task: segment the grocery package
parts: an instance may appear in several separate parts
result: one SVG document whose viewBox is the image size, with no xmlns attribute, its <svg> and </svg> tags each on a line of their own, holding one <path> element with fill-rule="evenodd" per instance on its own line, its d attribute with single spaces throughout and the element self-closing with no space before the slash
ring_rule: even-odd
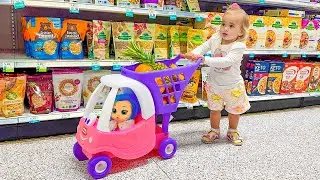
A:
<svg viewBox="0 0 320 180">
<path fill-rule="evenodd" d="M 140 8 L 140 0 L 118 0 L 116 1 L 117 5 L 117 6 L 121 7 L 136 8 Z"/>
<path fill-rule="evenodd" d="M 182 93 L 181 101 L 188 103 L 194 103 L 198 101 L 197 96 L 198 86 L 201 74 L 200 70 L 196 70 L 190 80 L 188 84 L 184 90 L 183 95 Z"/>
<path fill-rule="evenodd" d="M 36 59 L 42 60 L 51 59 L 58 59 L 59 57 L 59 46 L 61 34 L 61 22 L 60 18 L 35 17 L 31 17 L 27 23 L 27 27 L 28 34 L 30 38 L 31 52 L 31 56 Z"/>
<path fill-rule="evenodd" d="M 297 62 L 286 62 L 285 65 L 283 73 L 282 81 L 281 85 L 280 94 L 287 94 L 294 93 L 294 89 L 296 81 L 296 77 L 299 69 L 298 64 Z"/>
<path fill-rule="evenodd" d="M 112 22 L 112 30 L 114 46 L 115 54 L 115 59 L 130 59 L 130 58 L 123 55 L 124 50 L 125 51 L 129 44 L 133 39 L 134 34 L 134 30 L 133 23 L 131 22 Z"/>
<path fill-rule="evenodd" d="M 189 18 L 179 18 L 176 23 L 176 25 L 181 26 L 186 26 L 193 27 L 194 26 L 193 19 Z"/>
<path fill-rule="evenodd" d="M 302 19 L 302 26 L 300 44 L 300 49 L 307 51 L 314 51 L 316 50 L 317 42 L 317 33 L 318 25 L 317 21 L 308 20 L 304 19 L 303 21 Z"/>
<path fill-rule="evenodd" d="M 154 45 L 155 25 L 156 24 L 140 23 L 134 23 L 134 37 L 136 44 L 144 50 L 144 51 L 148 53 L 152 53 Z"/>
<path fill-rule="evenodd" d="M 314 22 L 318 24 L 318 26 L 316 36 L 316 51 L 320 51 L 320 21 L 318 20 L 316 21 L 315 19 Z"/>
<path fill-rule="evenodd" d="M 83 73 L 81 69 L 58 69 L 53 71 L 53 79 L 54 91 L 55 107 L 57 111 L 65 112 L 68 111 L 75 111 L 80 108 L 81 98 L 82 89 L 83 77 Z"/>
<path fill-rule="evenodd" d="M 88 56 L 89 59 L 94 59 L 93 48 L 93 24 L 90 20 L 87 25 L 86 40 L 87 40 Z"/>
<path fill-rule="evenodd" d="M 307 91 L 308 86 L 312 69 L 313 65 L 312 63 L 301 62 L 300 64 L 299 62 L 299 69 L 296 78 L 296 82 L 294 88 L 294 92 L 297 93 L 302 93 Z"/>
<path fill-rule="evenodd" d="M 175 57 L 180 54 L 180 42 L 179 37 L 180 39 L 179 32 L 179 27 L 177 26 L 169 26 L 168 37 L 169 53 L 169 58 L 171 58 Z"/>
<path fill-rule="evenodd" d="M 202 96 L 202 100 L 206 101 L 208 99 L 207 94 L 207 82 L 210 70 L 210 67 L 203 67 L 201 68 L 202 82 L 202 94 L 201 92 Z"/>
<path fill-rule="evenodd" d="M 0 112 L 0 116 L 9 117 L 19 116 L 23 115 L 24 111 L 24 101 L 26 89 L 26 75 L 22 74 L 0 74 L 0 78 L 5 88 L 0 94 L 0 105 L 1 107 Z"/>
<path fill-rule="evenodd" d="M 176 0 L 177 9 L 181 11 L 190 11 L 187 3 L 187 0 Z"/>
<path fill-rule="evenodd" d="M 64 19 L 61 34 L 62 36 L 61 41 L 60 54 L 62 59 L 82 59 L 84 58 L 83 47 L 83 41 L 84 41 L 87 30 L 87 26 L 88 22 L 87 21 L 72 19 Z"/>
<path fill-rule="evenodd" d="M 302 18 L 297 18 L 287 17 L 285 23 L 285 28 L 283 44 L 283 49 L 294 50 L 298 50 L 299 48 L 301 36 L 301 28 Z"/>
<path fill-rule="evenodd" d="M 29 22 L 30 18 L 31 17 L 21 17 L 21 29 L 24 42 L 25 52 L 25 53 L 27 57 L 31 57 L 32 55 L 32 51 L 30 41 L 30 37 L 29 33 L 27 29 L 27 22 Z"/>
<path fill-rule="evenodd" d="M 107 70 L 103 70 L 97 71 L 87 70 L 89 71 L 84 71 L 83 88 L 83 95 L 84 105 L 85 107 L 91 95 L 96 88 L 100 83 L 100 80 L 102 76 L 110 74 L 111 72 Z M 105 87 L 101 93 L 99 95 L 98 101 L 95 107 L 96 108 L 102 108 L 105 100 L 106 100 L 107 94 L 109 93 L 110 89 L 109 87 Z"/>
<path fill-rule="evenodd" d="M 93 45 L 93 51 L 94 59 L 102 60 L 105 59 L 109 59 L 109 49 L 111 34 L 111 22 L 97 20 L 93 20 L 93 42 L 92 47 Z"/>
<path fill-rule="evenodd" d="M 115 0 L 95 0 L 95 4 L 99 5 L 114 6 L 115 4 Z"/>
<path fill-rule="evenodd" d="M 264 11 L 264 15 L 267 16 L 285 17 L 293 17 L 304 18 L 305 16 L 305 11 L 301 11 L 285 9 L 268 9 Z"/>
<path fill-rule="evenodd" d="M 180 1 L 176 0 L 164 0 L 164 10 L 172 11 L 176 11 L 177 9 L 176 1 L 177 3 Z"/>
<path fill-rule="evenodd" d="M 190 12 L 199 12 L 200 10 L 200 8 L 198 0 L 186 0 L 188 7 Z"/>
<path fill-rule="evenodd" d="M 273 95 L 275 94 L 279 94 L 280 92 L 281 83 L 283 74 L 282 75 L 284 68 L 284 62 L 270 62 L 268 78 L 267 83 L 267 94 Z"/>
<path fill-rule="evenodd" d="M 252 76 L 249 76 L 249 78 L 247 84 L 247 89 L 248 95 L 265 95 L 266 93 L 268 76 L 269 66 L 270 66 L 269 62 L 259 61 L 251 61 L 250 64 L 249 71 L 249 75 L 251 72 Z"/>
<path fill-rule="evenodd" d="M 284 26 L 286 19 L 287 18 L 275 17 L 265 17 L 266 21 L 265 19 L 266 25 L 265 23 L 267 30 L 266 36 L 265 47 L 267 49 L 282 49 L 283 44 L 284 40 L 285 27 Z"/>
<path fill-rule="evenodd" d="M 196 29 L 189 29 L 188 34 L 188 38 L 187 51 L 190 52 L 196 48 L 201 45 L 205 42 L 206 42 L 208 34 L 208 31 L 204 30 Z"/>
<path fill-rule="evenodd" d="M 52 74 L 48 74 L 47 73 L 43 74 L 27 75 L 27 96 L 30 108 L 30 113 L 37 114 L 46 114 L 52 112 L 53 108 L 53 89 L 52 78 Z"/>
<path fill-rule="evenodd" d="M 265 25 L 265 20 L 269 17 L 259 16 L 250 16 L 249 19 L 250 24 L 248 32 L 248 37 L 246 43 L 247 48 L 250 49 L 264 49 L 265 47 L 266 41 L 267 28 Z"/>
<path fill-rule="evenodd" d="M 320 64 L 318 63 L 314 63 L 314 64 L 313 68 L 311 72 L 310 79 L 308 87 L 308 91 L 311 92 L 320 92 Z"/>
<path fill-rule="evenodd" d="M 168 39 L 167 41 L 168 33 L 168 26 L 164 25 L 155 24 L 155 45 L 154 52 L 156 60 L 157 59 L 167 59 L 168 57 Z"/>
<path fill-rule="evenodd" d="M 199 22 L 195 22 L 195 28 L 198 29 L 203 29 L 207 30 L 209 34 L 208 33 L 208 38 L 209 38 L 214 34 L 219 32 L 220 27 L 222 23 L 222 19 L 223 13 L 208 12 L 207 14 L 206 12 L 207 18 L 206 17 L 205 21 Z"/>
<path fill-rule="evenodd" d="M 189 29 L 191 29 L 191 27 L 185 26 L 184 26 L 179 26 L 179 36 L 180 46 L 180 50 L 181 54 L 183 54 L 187 53 L 188 36 L 188 34 Z"/>
</svg>

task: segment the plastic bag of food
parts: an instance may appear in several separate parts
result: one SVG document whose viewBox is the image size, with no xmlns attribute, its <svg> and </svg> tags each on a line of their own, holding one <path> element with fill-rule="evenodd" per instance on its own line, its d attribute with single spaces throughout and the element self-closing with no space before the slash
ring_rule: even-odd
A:
<svg viewBox="0 0 320 180">
<path fill-rule="evenodd" d="M 115 59 L 126 59 L 126 60 L 130 59 L 130 58 L 123 55 L 123 53 L 127 48 L 128 47 L 130 42 L 133 40 L 134 32 L 133 23 L 129 22 L 113 22 L 112 25 L 112 32 L 114 45 L 115 55 Z"/>
<path fill-rule="evenodd" d="M 155 24 L 139 23 L 134 23 L 134 35 L 136 44 L 147 53 L 152 53 L 154 45 Z"/>
<path fill-rule="evenodd" d="M 179 32 L 179 26 L 169 26 L 168 40 L 169 48 L 169 58 L 171 58 L 175 57 L 180 54 L 180 42 L 179 37 L 180 39 Z"/>
<path fill-rule="evenodd" d="M 46 74 L 39 74 L 31 75 L 27 76 L 27 96 L 30 108 L 30 112 L 34 114 L 47 114 L 53 111 L 53 89 L 52 78 L 52 74 L 44 73 Z"/>
<path fill-rule="evenodd" d="M 109 59 L 109 49 L 111 34 L 111 22 L 97 20 L 93 20 L 93 49 L 94 59 L 104 60 L 105 59 Z"/>
<path fill-rule="evenodd" d="M 74 68 L 76 69 L 58 69 L 53 71 L 53 76 L 54 94 L 55 104 L 56 110 L 62 112 L 71 111 L 75 111 L 80 108 L 83 77 L 83 73 L 81 69 Z"/>
<path fill-rule="evenodd" d="M 168 57 L 168 40 L 167 42 L 168 34 L 168 26 L 164 25 L 155 24 L 155 47 L 154 51 L 156 60 L 157 59 L 167 59 Z"/>
<path fill-rule="evenodd" d="M 196 70 L 191 78 L 182 95 L 181 101 L 189 103 L 196 103 L 198 100 L 196 94 L 197 96 L 198 87 L 200 76 L 200 70 Z"/>
<path fill-rule="evenodd" d="M 190 52 L 199 46 L 203 44 L 207 40 L 208 32 L 207 30 L 193 29 L 189 29 L 188 32 L 188 38 L 187 51 Z"/>
</svg>

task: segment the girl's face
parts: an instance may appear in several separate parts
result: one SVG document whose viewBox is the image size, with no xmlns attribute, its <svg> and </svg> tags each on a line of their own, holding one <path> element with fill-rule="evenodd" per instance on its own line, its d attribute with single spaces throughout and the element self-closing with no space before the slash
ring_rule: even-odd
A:
<svg viewBox="0 0 320 180">
<path fill-rule="evenodd" d="M 117 122 L 123 122 L 129 120 L 131 116 L 132 112 L 132 107 L 130 102 L 128 101 L 117 101 L 114 105 L 111 116 L 111 118 Z"/>
<path fill-rule="evenodd" d="M 220 34 L 223 40 L 223 43 L 226 44 L 232 43 L 238 39 L 238 37 L 243 35 L 243 33 L 241 29 L 242 20 L 237 13 L 234 12 L 236 11 L 230 11 L 224 14 L 222 22 L 220 29 Z"/>
</svg>

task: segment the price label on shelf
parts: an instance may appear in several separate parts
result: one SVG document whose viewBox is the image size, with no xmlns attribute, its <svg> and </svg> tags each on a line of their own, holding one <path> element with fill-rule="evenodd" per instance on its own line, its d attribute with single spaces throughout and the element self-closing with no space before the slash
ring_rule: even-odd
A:
<svg viewBox="0 0 320 180">
<path fill-rule="evenodd" d="M 132 9 L 126 9 L 126 14 L 125 12 L 126 16 L 126 17 L 130 17 L 130 18 L 134 17 L 134 14 Z"/>
<path fill-rule="evenodd" d="M 100 63 L 98 62 L 93 62 L 91 65 L 91 69 L 95 71 L 102 69 L 101 68 Z"/>
<path fill-rule="evenodd" d="M 27 117 L 28 123 L 32 124 L 39 123 L 40 123 L 39 117 L 35 116 L 29 116 L 31 117 Z"/>
<path fill-rule="evenodd" d="M 21 9 L 25 8 L 25 4 L 23 0 L 15 0 L 14 3 L 14 9 Z"/>
<path fill-rule="evenodd" d="M 176 12 L 172 11 L 170 12 L 169 13 L 169 19 L 172 21 L 176 21 L 177 19 L 177 17 Z"/>
<path fill-rule="evenodd" d="M 156 11 L 152 9 L 149 9 L 149 19 L 154 19 L 152 20 L 156 19 L 157 15 Z"/>
<path fill-rule="evenodd" d="M 62 119 L 66 119 L 71 118 L 71 114 L 69 113 L 62 113 L 61 117 Z"/>
<path fill-rule="evenodd" d="M 114 64 L 113 62 L 112 69 L 114 71 L 120 71 L 121 70 L 121 66 L 120 63 L 115 62 Z"/>
<path fill-rule="evenodd" d="M 4 62 L 3 65 L 3 72 L 14 72 L 14 66 L 15 68 L 14 62 Z"/>
<path fill-rule="evenodd" d="M 301 56 L 303 58 L 307 58 L 307 54 L 306 53 L 302 53 Z"/>
<path fill-rule="evenodd" d="M 320 58 L 320 54 L 319 55 L 318 53 L 317 58 Z"/>
<path fill-rule="evenodd" d="M 259 0 L 259 4 L 265 4 L 265 0 Z"/>
<path fill-rule="evenodd" d="M 70 7 L 69 12 L 73 14 L 79 14 L 79 9 L 80 11 L 79 5 L 76 3 L 72 3 L 74 2 L 70 3 Z"/>
<path fill-rule="evenodd" d="M 288 54 L 287 53 L 283 53 L 282 56 L 283 58 L 287 58 L 288 56 Z"/>
<path fill-rule="evenodd" d="M 47 72 L 47 68 L 45 64 L 46 63 L 37 63 L 36 68 L 36 72 Z"/>
<path fill-rule="evenodd" d="M 199 13 L 198 12 L 195 16 L 195 20 L 198 22 L 200 22 L 204 21 L 204 15 Z"/>
<path fill-rule="evenodd" d="M 249 59 L 250 57 L 251 59 L 255 57 L 255 54 L 254 53 L 250 53 L 249 55 Z"/>
</svg>

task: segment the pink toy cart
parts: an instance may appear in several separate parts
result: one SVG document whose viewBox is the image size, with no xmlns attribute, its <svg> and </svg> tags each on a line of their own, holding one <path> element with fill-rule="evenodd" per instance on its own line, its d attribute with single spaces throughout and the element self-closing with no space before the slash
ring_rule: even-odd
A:
<svg viewBox="0 0 320 180">
<path fill-rule="evenodd" d="M 149 153 L 154 149 L 158 150 L 159 155 L 164 159 L 169 159 L 175 155 L 177 148 L 177 144 L 175 140 L 169 137 L 168 129 L 171 113 L 176 111 L 181 96 L 193 73 L 201 63 L 200 59 L 196 62 L 180 67 L 158 71 L 143 73 L 138 73 L 134 71 L 138 64 L 122 67 L 121 74 L 106 75 L 101 78 L 101 82 L 92 94 L 84 111 L 84 115 L 80 120 L 77 130 L 76 137 L 77 141 L 74 145 L 73 150 L 74 156 L 80 161 L 89 159 L 88 166 L 88 172 L 93 178 L 98 179 L 107 176 L 111 169 L 112 165 L 111 158 L 116 157 L 123 159 L 134 159 L 139 158 Z M 134 119 L 135 123 L 131 128 L 120 131 L 110 131 L 109 124 L 113 106 L 117 93 L 122 88 L 130 88 L 135 94 L 139 102 L 141 110 L 139 115 Z M 107 87 L 111 88 L 103 107 L 99 118 L 93 112 L 96 104 L 100 97 L 99 94 Z M 161 61 L 168 66 L 175 64 L 180 59 L 180 55 L 174 59 Z M 156 124 L 156 115 L 162 115 L 162 127 Z M 156 78 L 161 78 L 164 83 L 161 85 L 156 84 Z M 184 79 L 176 78 L 183 73 Z M 169 99 L 173 96 L 176 101 L 174 103 Z M 165 88 L 165 92 L 160 92 L 160 88 Z M 168 103 L 164 103 L 163 98 L 168 99 Z"/>
</svg>

